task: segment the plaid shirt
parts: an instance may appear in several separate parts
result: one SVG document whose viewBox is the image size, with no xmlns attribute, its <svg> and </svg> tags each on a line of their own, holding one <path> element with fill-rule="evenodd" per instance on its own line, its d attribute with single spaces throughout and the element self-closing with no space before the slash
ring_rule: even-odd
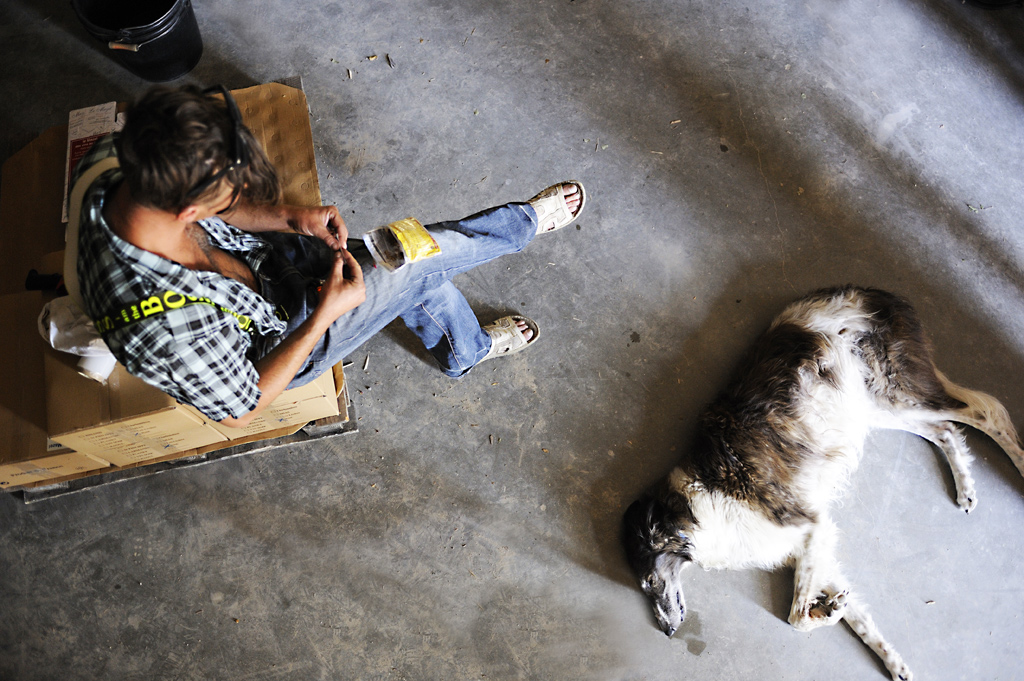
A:
<svg viewBox="0 0 1024 681">
<path fill-rule="evenodd" d="M 80 225 L 78 270 L 81 292 L 90 318 L 97 319 L 169 290 L 189 296 L 204 297 L 252 320 L 256 331 L 255 338 L 241 328 L 236 317 L 208 304 L 189 305 L 152 316 L 103 335 L 112 353 L 129 372 L 218 421 L 228 417 L 240 417 L 255 408 L 260 397 L 259 376 L 250 358 L 259 358 L 279 341 L 286 325 L 275 316 L 275 306 L 242 283 L 214 272 L 196 271 L 139 248 L 120 238 L 111 230 L 102 213 L 105 198 L 124 178 L 119 168 L 102 174 L 84 195 Z M 229 225 L 217 217 L 200 222 L 213 244 L 243 260 L 255 274 L 270 248 L 263 240 Z M 115 155 L 115 133 L 100 140 L 76 167 L 75 177 L 101 159 Z"/>
</svg>

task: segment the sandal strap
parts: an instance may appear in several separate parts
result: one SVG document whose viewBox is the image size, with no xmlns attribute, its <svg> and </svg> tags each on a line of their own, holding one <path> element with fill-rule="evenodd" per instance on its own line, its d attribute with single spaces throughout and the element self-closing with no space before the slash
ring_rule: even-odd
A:
<svg viewBox="0 0 1024 681">
<path fill-rule="evenodd" d="M 534 197 L 529 202 L 534 208 L 537 214 L 538 233 L 544 233 L 557 230 L 573 222 L 583 210 L 586 198 L 585 190 L 580 182 L 573 180 L 549 186 Z M 576 185 L 580 199 L 580 203 L 575 213 L 570 210 L 566 202 L 562 187 L 567 184 Z"/>
<path fill-rule="evenodd" d="M 486 356 L 481 361 L 495 357 L 512 354 L 519 352 L 535 342 L 539 334 L 539 328 L 533 320 L 520 315 L 511 315 L 499 319 L 483 327 L 484 331 L 491 337 L 492 345 Z M 524 321 L 533 332 L 533 336 L 527 341 L 517 326 L 516 321 Z"/>
</svg>

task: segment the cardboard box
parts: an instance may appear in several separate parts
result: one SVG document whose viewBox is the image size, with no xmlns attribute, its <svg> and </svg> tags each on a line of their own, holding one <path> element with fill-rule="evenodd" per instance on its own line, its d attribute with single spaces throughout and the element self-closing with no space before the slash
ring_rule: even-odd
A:
<svg viewBox="0 0 1024 681">
<path fill-rule="evenodd" d="M 76 369 L 77 357 L 45 348 L 44 360 L 47 430 L 51 440 L 79 453 L 88 454 L 117 466 L 125 466 L 225 440 L 224 436 L 207 426 L 202 415 L 127 373 L 119 364 L 105 385 L 79 375 Z"/>
<path fill-rule="evenodd" d="M 24 283 L 29 270 L 36 266 L 44 254 L 64 250 L 64 225 L 61 221 L 62 205 L 64 155 L 66 150 L 67 126 L 57 126 L 49 129 L 27 146 L 10 157 L 3 165 L 0 195 L 0 294 L 12 294 L 24 291 Z"/>
<path fill-rule="evenodd" d="M 109 464 L 86 455 L 71 452 L 28 461 L 11 463 L 0 466 L 0 489 L 4 489 L 63 478 L 73 477 L 83 473 L 95 474 L 109 468 Z"/>
<path fill-rule="evenodd" d="M 80 476 L 86 472 L 137 465 L 221 448 L 235 443 L 294 432 L 308 421 L 344 413 L 338 399 L 344 388 L 340 367 L 307 386 L 283 393 L 259 419 L 245 429 L 231 429 L 209 422 L 199 411 L 182 404 L 117 367 L 106 387 L 76 374 L 77 357 L 53 351 L 39 335 L 35 323 L 46 297 L 37 292 L 21 293 L 29 269 L 52 274 L 65 238 L 60 209 L 67 144 L 67 126 L 54 126 L 8 160 L 3 167 L 0 201 L 0 314 L 9 328 L 0 338 L 0 444 L 0 488 Z M 232 92 L 245 120 L 277 168 L 283 184 L 285 203 L 320 206 L 321 201 L 306 100 L 300 89 L 274 83 Z M 60 444 L 76 451 L 53 451 L 48 432 Z"/>
<path fill-rule="evenodd" d="M 329 372 L 307 385 L 284 392 L 245 428 L 230 428 L 209 420 L 199 411 L 176 400 L 129 374 L 119 364 L 105 386 L 77 374 L 75 365 L 78 358 L 46 348 L 44 359 L 47 429 L 51 440 L 77 453 L 86 454 L 120 468 L 221 442 L 238 439 L 291 426 L 300 426 L 312 420 L 339 414 L 335 373 Z"/>
<path fill-rule="evenodd" d="M 0 449 L 0 489 L 79 473 L 107 468 L 109 463 L 78 453 L 54 453 L 49 450 L 46 432 L 46 398 L 43 377 L 45 342 L 36 329 L 36 319 L 43 304 L 43 298 L 39 291 L 0 296 L 0 317 L 5 323 L 5 331 L 0 336 Z"/>
<path fill-rule="evenodd" d="M 325 373 L 309 384 L 286 391 L 282 394 L 247 426 L 243 428 L 230 428 L 214 422 L 209 425 L 233 442 L 262 432 L 303 425 L 314 420 L 339 415 L 345 407 L 341 400 L 344 387 L 344 378 L 340 365 L 333 368 L 334 372 Z"/>
</svg>

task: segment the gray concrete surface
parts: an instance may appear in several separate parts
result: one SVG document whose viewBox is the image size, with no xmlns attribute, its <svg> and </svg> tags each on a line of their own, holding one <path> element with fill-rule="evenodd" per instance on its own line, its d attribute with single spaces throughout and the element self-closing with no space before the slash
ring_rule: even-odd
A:
<svg viewBox="0 0 1024 681">
<path fill-rule="evenodd" d="M 353 233 L 408 214 L 433 222 L 530 195 L 555 180 L 585 180 L 592 200 L 579 224 L 461 278 L 460 285 L 482 316 L 521 310 L 543 325 L 538 347 L 452 382 L 438 372 L 404 327 L 392 326 L 354 355 L 349 375 L 360 417 L 358 434 L 288 447 L 28 505 L 0 494 L 0 678 L 9 679 L 746 679 L 843 681 L 887 678 L 878 660 L 843 626 L 801 635 L 786 624 L 791 574 L 692 572 L 688 577 L 689 620 L 671 641 L 658 631 L 627 571 L 617 540 L 619 516 L 633 498 L 669 470 L 691 432 L 699 409 L 719 391 L 740 354 L 786 302 L 815 287 L 850 282 L 889 288 L 913 300 L 931 332 L 941 368 L 958 382 L 995 394 L 1024 427 L 1024 233 L 1021 228 L 1024 188 L 1024 19 L 1019 7 L 990 13 L 952 0 L 823 3 L 654 0 L 275 2 L 268 0 L 195 0 L 207 52 L 185 81 L 238 87 L 301 74 L 308 95 L 324 199 L 339 204 Z M 980 435 L 971 435 L 980 505 L 970 517 L 956 509 L 947 466 L 930 446 L 906 434 L 875 435 L 838 516 L 843 564 L 883 630 L 922 681 L 1020 679 L 1024 483 L 1005 457 Z M 109 62 L 62 0 L 8 0 L 0 6 L 0 125 L 4 159 L 76 107 L 136 96 L 147 84 Z"/>
</svg>

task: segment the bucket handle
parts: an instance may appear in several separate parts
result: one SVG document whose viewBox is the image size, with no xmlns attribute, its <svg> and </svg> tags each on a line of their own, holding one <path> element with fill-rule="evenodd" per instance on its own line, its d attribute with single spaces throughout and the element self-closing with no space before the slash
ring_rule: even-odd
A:
<svg viewBox="0 0 1024 681">
<path fill-rule="evenodd" d="M 112 50 L 120 50 L 134 52 L 138 52 L 141 47 L 161 37 L 160 35 L 154 36 L 147 40 L 140 42 L 131 42 L 132 34 L 128 29 L 122 29 L 118 31 L 117 39 L 108 42 L 108 48 Z"/>
<path fill-rule="evenodd" d="M 115 40 L 108 42 L 108 48 L 112 50 L 119 50 L 133 52 L 138 52 L 140 48 L 163 37 L 167 33 L 169 29 L 165 28 L 156 35 L 150 36 L 149 39 L 141 42 L 131 42 L 132 34 L 128 29 L 120 29 Z M 184 0 L 181 6 L 191 9 L 192 5 L 192 0 Z M 178 1 L 176 0 L 168 14 L 178 8 Z M 181 11 L 175 18 L 175 22 L 181 15 Z M 71 3 L 76 6 L 76 12 L 78 12 L 77 4 L 73 2 Z M 171 27 L 173 30 L 173 23 Z"/>
</svg>

